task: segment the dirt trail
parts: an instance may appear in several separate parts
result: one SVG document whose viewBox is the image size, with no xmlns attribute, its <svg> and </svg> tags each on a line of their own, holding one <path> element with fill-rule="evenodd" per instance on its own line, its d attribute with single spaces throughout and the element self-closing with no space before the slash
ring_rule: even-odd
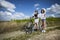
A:
<svg viewBox="0 0 60 40">
<path fill-rule="evenodd" d="M 9 32 L 11 33 L 0 34 L 0 40 L 3 40 L 5 38 L 15 37 L 25 33 L 26 32 L 22 32 L 19 30 L 20 31 Z"/>
<path fill-rule="evenodd" d="M 28 39 L 29 40 L 60 40 L 60 30 L 55 30 L 51 31 L 47 33 L 41 33 L 40 35 L 36 35 Z"/>
<path fill-rule="evenodd" d="M 57 27 L 56 26 L 54 27 L 47 27 L 47 31 L 48 30 L 50 31 L 49 32 L 38 34 L 40 35 L 36 35 L 28 39 L 29 40 L 60 40 L 60 30 L 56 29 L 59 28 L 60 28 L 60 27 L 55 28 Z M 50 28 L 52 30 L 49 30 Z M 55 30 L 54 31 L 54 29 L 55 29 Z"/>
<path fill-rule="evenodd" d="M 43 39 L 47 40 L 52 39 L 54 40 L 56 38 L 57 39 L 56 37 L 60 37 L 60 30 L 52 30 L 54 31 L 50 31 L 47 33 L 41 33 L 40 35 L 36 35 L 31 38 L 27 39 L 30 40 L 45 40 Z M 12 32 L 1 34 L 0 35 L 0 40 L 3 40 L 5 38 L 16 37 L 22 34 L 24 34 L 26 33 L 19 30 L 17 31 Z M 54 27 L 47 27 L 47 29 L 52 29 L 56 27 Z M 54 36 L 55 38 L 53 38 Z"/>
</svg>

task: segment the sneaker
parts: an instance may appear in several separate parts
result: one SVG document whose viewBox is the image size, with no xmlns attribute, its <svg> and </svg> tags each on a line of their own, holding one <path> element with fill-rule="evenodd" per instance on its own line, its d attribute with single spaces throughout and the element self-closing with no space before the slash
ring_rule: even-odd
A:
<svg viewBox="0 0 60 40">
<path fill-rule="evenodd" d="M 42 32 L 47 32 L 44 30 L 42 30 Z"/>
<path fill-rule="evenodd" d="M 46 32 L 46 30 L 43 31 Z"/>
<path fill-rule="evenodd" d="M 42 31 L 43 33 L 43 30 Z"/>
</svg>

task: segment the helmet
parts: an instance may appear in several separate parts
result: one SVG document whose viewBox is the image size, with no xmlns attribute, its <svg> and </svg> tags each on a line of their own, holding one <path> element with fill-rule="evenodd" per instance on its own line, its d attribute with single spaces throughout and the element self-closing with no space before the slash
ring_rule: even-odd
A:
<svg viewBox="0 0 60 40">
<path fill-rule="evenodd" d="M 35 12 L 38 12 L 38 10 L 35 10 Z"/>
</svg>

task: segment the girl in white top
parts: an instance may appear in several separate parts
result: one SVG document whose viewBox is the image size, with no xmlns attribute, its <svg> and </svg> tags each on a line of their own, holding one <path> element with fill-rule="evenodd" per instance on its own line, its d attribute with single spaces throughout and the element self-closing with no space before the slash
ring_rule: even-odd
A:
<svg viewBox="0 0 60 40">
<path fill-rule="evenodd" d="M 42 8 L 41 11 L 41 19 L 42 23 L 41 28 L 42 26 L 42 32 L 47 32 L 45 31 L 46 23 L 46 12 L 45 8 Z"/>
</svg>

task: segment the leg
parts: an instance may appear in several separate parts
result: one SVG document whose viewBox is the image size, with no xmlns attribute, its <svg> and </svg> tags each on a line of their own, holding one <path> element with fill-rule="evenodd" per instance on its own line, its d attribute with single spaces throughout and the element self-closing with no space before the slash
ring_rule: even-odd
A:
<svg viewBox="0 0 60 40">
<path fill-rule="evenodd" d="M 46 32 L 45 29 L 46 26 L 44 25 L 46 24 L 44 19 L 43 21 L 42 19 L 42 32 Z"/>
<path fill-rule="evenodd" d="M 37 23 L 35 23 L 34 28 L 35 31 L 37 31 Z"/>
</svg>

